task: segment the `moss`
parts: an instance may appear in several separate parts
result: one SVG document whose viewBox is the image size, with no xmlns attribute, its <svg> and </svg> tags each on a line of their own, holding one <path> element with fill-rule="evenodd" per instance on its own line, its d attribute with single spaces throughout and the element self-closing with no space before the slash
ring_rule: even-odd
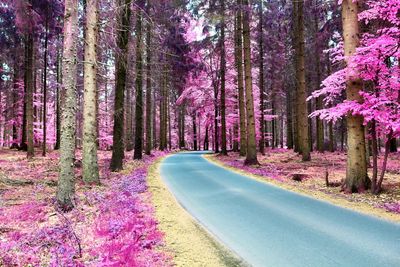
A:
<svg viewBox="0 0 400 267">
<path fill-rule="evenodd" d="M 162 158 L 149 167 L 148 180 L 149 190 L 152 194 L 152 200 L 155 207 L 156 216 L 159 222 L 159 229 L 165 233 L 166 248 L 166 252 L 172 255 L 174 263 L 178 266 L 211 266 L 215 267 L 222 266 L 246 266 L 246 264 L 235 255 L 216 240 L 182 208 L 173 195 L 169 191 L 161 179 L 159 169 Z"/>
<path fill-rule="evenodd" d="M 363 214 L 375 216 L 380 218 L 386 220 L 394 222 L 400 222 L 400 214 L 389 213 L 382 209 L 374 207 L 366 203 L 362 202 L 354 202 L 347 199 L 343 198 L 333 195 L 329 195 L 323 192 L 319 191 L 314 191 L 310 189 L 305 188 L 301 188 L 290 184 L 286 184 L 263 176 L 253 174 L 227 165 L 213 155 L 203 155 L 203 157 L 212 163 L 218 166 L 248 177 L 252 178 L 264 183 L 275 186 L 298 193 L 302 195 L 315 198 L 329 203 L 338 206 L 352 210 Z"/>
</svg>

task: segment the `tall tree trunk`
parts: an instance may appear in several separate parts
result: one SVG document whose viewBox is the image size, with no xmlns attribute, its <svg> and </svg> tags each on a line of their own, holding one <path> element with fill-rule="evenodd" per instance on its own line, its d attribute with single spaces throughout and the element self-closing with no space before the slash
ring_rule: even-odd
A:
<svg viewBox="0 0 400 267">
<path fill-rule="evenodd" d="M 144 5 L 144 1 L 142 0 L 138 2 L 138 8 L 137 13 L 135 34 L 136 34 L 136 89 L 136 94 L 135 117 L 135 135 L 134 154 L 133 159 L 142 159 L 143 143 L 143 80 L 143 45 L 142 22 L 142 12 Z"/>
<path fill-rule="evenodd" d="M 237 74 L 238 92 L 239 111 L 240 145 L 240 156 L 245 156 L 247 149 L 246 147 L 247 143 L 246 122 L 246 112 L 244 91 L 243 74 L 243 51 L 242 42 L 243 44 L 242 37 L 242 11 L 239 7 L 236 13 L 236 22 L 235 41 L 236 39 L 235 46 L 235 58 Z M 237 0 L 238 5 L 240 8 L 243 0 Z"/>
<path fill-rule="evenodd" d="M 65 2 L 63 55 L 63 84 L 65 92 L 65 99 L 62 109 L 61 132 L 60 157 L 60 172 L 57 193 L 57 201 L 62 210 L 67 211 L 73 209 L 73 197 L 75 190 L 74 159 L 75 159 L 75 140 L 76 118 L 76 102 L 77 53 L 78 31 L 78 0 L 66 0 Z"/>
<path fill-rule="evenodd" d="M 292 95 L 290 90 L 288 86 L 286 89 L 286 115 L 287 131 L 287 135 L 286 144 L 288 149 L 293 149 L 293 133 L 292 108 Z"/>
<path fill-rule="evenodd" d="M 335 144 L 336 140 L 334 136 L 334 131 L 333 126 L 334 126 L 332 121 L 330 121 L 329 124 L 329 150 L 330 152 L 334 152 L 335 150 Z"/>
<path fill-rule="evenodd" d="M 86 15 L 86 26 L 84 60 L 84 89 L 83 132 L 82 172 L 83 180 L 87 183 L 100 183 L 97 153 L 97 107 L 97 78 L 96 80 L 97 72 L 97 53 L 96 48 L 98 32 L 98 0 L 91 0 L 87 2 Z"/>
<path fill-rule="evenodd" d="M 265 154 L 264 147 L 265 149 L 265 138 L 264 125 L 265 121 L 264 114 L 264 55 L 263 32 L 263 1 L 261 0 L 259 2 L 259 38 L 258 42 L 259 50 L 259 79 L 260 101 L 260 114 L 261 112 L 260 121 L 260 129 L 261 137 L 259 143 L 259 150 L 261 154 Z"/>
<path fill-rule="evenodd" d="M 133 150 L 134 148 L 134 144 L 133 140 L 134 136 L 133 129 L 133 110 L 132 89 L 130 86 L 126 88 L 125 107 L 125 148 L 128 152 Z M 129 80 L 129 76 L 127 79 Z"/>
<path fill-rule="evenodd" d="M 316 71 L 317 77 L 316 82 L 317 84 L 316 89 L 318 90 L 320 86 L 321 82 L 321 78 L 320 57 L 320 52 L 318 39 L 319 27 L 318 22 L 319 24 L 319 14 L 316 9 L 315 11 L 314 22 L 314 35 L 315 57 Z M 316 141 L 317 151 L 322 152 L 324 151 L 324 125 L 322 120 L 318 117 L 316 117 Z M 322 96 L 321 96 L 316 99 L 316 109 L 319 110 L 323 108 L 323 100 Z"/>
<path fill-rule="evenodd" d="M 129 37 L 130 19 L 130 6 L 131 0 L 119 0 L 118 2 L 119 6 L 123 6 L 120 12 L 118 20 L 120 29 L 118 30 L 117 37 L 117 44 L 120 51 L 117 53 L 115 67 L 116 65 L 116 82 L 115 89 L 114 112 L 113 141 L 113 149 L 110 167 L 111 171 L 118 171 L 123 168 L 124 148 L 124 138 L 123 134 L 124 130 L 124 93 L 126 84 L 127 62 L 127 53 Z"/>
<path fill-rule="evenodd" d="M 196 111 L 192 117 L 193 131 L 193 150 L 196 151 L 198 150 L 197 143 L 198 143 L 197 139 L 198 140 L 197 132 L 196 121 Z"/>
<path fill-rule="evenodd" d="M 14 40 L 15 49 L 15 53 L 13 71 L 13 87 L 11 95 L 12 101 L 11 117 L 16 118 L 19 111 L 19 107 L 18 103 L 19 97 L 19 92 L 20 88 L 19 84 L 20 80 L 20 76 L 19 55 L 20 55 L 19 51 L 20 51 L 19 47 L 20 43 L 19 42 L 19 38 L 16 36 Z M 12 139 L 11 148 L 19 148 L 19 146 L 17 142 L 18 136 L 18 132 L 16 122 L 15 120 L 12 124 Z"/>
<path fill-rule="evenodd" d="M 373 157 L 372 165 L 373 171 L 371 183 L 371 192 L 373 193 L 377 192 L 377 188 L 378 170 L 378 147 L 377 140 L 376 123 L 374 119 L 370 124 L 371 128 L 370 132 L 371 134 L 372 148 L 372 159 Z"/>
<path fill-rule="evenodd" d="M 152 144 L 151 126 L 152 126 L 152 94 L 151 71 L 151 33 L 152 29 L 150 20 L 147 24 L 146 43 L 146 49 L 147 47 L 146 54 L 146 137 L 145 154 L 149 155 L 151 154 Z M 150 16 L 150 8 L 151 2 L 148 0 L 147 5 L 146 12 L 147 10 L 147 16 Z"/>
<path fill-rule="evenodd" d="M 363 124 L 363 117 L 359 115 L 354 115 L 349 112 L 347 119 L 347 163 L 346 178 L 344 184 L 344 190 L 348 192 L 361 192 L 369 188 L 370 182 L 367 172 L 364 129 Z M 348 65 L 359 43 L 358 5 L 351 0 L 344 0 L 342 6 L 342 18 L 345 56 Z M 361 102 L 362 98 L 359 93 L 362 89 L 362 82 L 359 77 L 353 76 L 354 77 L 349 77 L 346 83 L 346 90 L 347 100 Z"/>
<path fill-rule="evenodd" d="M 168 106 L 167 97 L 167 74 L 168 76 L 166 64 L 164 67 L 164 71 L 161 77 L 162 81 L 161 91 L 160 108 L 160 150 L 164 150 L 167 149 L 167 104 Z M 180 114 L 179 116 L 178 114 L 179 126 L 179 142 L 181 142 L 180 140 L 182 139 L 181 135 L 182 127 L 181 123 L 182 123 Z M 181 107 L 179 107 L 179 114 L 181 111 Z"/>
<path fill-rule="evenodd" d="M 61 95 L 62 85 L 61 87 L 62 79 L 61 80 L 62 73 L 62 68 L 61 64 L 62 60 L 62 55 L 61 48 L 57 50 L 56 75 L 57 84 L 56 87 L 56 141 L 54 149 L 57 150 L 60 148 L 61 130 L 61 114 L 60 116 L 61 108 L 61 99 L 62 99 Z"/>
<path fill-rule="evenodd" d="M 297 86 L 296 113 L 297 129 L 299 148 L 300 152 L 302 156 L 302 161 L 309 161 L 311 158 L 310 152 L 309 137 L 309 131 L 307 105 L 306 97 L 307 97 L 306 91 L 305 72 L 304 44 L 304 25 L 303 8 L 304 0 L 293 0 L 293 5 L 297 6 L 294 10 L 295 21 L 296 25 L 297 35 L 295 47 L 296 63 L 296 80 Z"/>
<path fill-rule="evenodd" d="M 168 145 L 170 151 L 172 148 L 172 134 L 171 117 L 171 107 L 169 99 L 170 97 L 168 93 L 168 97 L 167 104 L 168 102 L 167 109 L 168 125 Z"/>
<path fill-rule="evenodd" d="M 226 103 L 225 99 L 226 95 L 225 90 L 225 83 L 226 79 L 225 75 L 226 71 L 225 38 L 225 1 L 221 0 L 221 37 L 220 41 L 221 49 L 220 62 L 221 96 L 220 98 L 221 104 L 220 110 L 221 114 L 221 155 L 227 155 L 227 138 L 226 134 L 227 130 L 226 125 Z"/>
<path fill-rule="evenodd" d="M 48 47 L 48 29 L 48 14 L 46 14 L 45 25 L 45 30 L 44 51 L 44 56 L 43 77 L 43 133 L 42 152 L 42 156 L 46 156 L 47 131 L 47 73 L 48 57 L 47 53 Z"/>
<path fill-rule="evenodd" d="M 219 137 L 218 116 L 219 112 L 218 103 L 218 87 L 215 81 L 213 82 L 214 96 L 214 149 L 215 153 L 219 153 Z"/>
<path fill-rule="evenodd" d="M 155 104 L 156 102 L 156 90 L 152 90 L 153 100 L 153 106 L 152 111 L 153 109 L 152 124 L 152 145 L 155 150 L 157 147 L 157 131 L 156 126 L 157 126 L 156 122 L 157 122 L 156 116 L 157 112 L 157 105 Z"/>
<path fill-rule="evenodd" d="M 34 75 L 34 34 L 33 29 L 29 29 L 25 36 L 25 103 L 26 107 L 25 111 L 26 125 L 26 135 L 27 155 L 28 159 L 34 157 L 34 133 L 33 135 L 34 127 L 34 110 L 33 101 L 35 76 Z M 33 14 L 32 5 L 32 0 L 28 0 L 28 4 L 26 12 L 27 18 L 32 18 Z"/>
<path fill-rule="evenodd" d="M 253 95 L 252 83 L 251 62 L 251 56 L 250 33 L 250 8 L 248 0 L 243 0 L 243 36 L 244 58 L 245 85 L 246 97 L 247 121 L 247 150 L 245 164 L 248 165 L 259 164 L 257 158 L 257 150 L 255 126 L 254 104 Z"/>
</svg>

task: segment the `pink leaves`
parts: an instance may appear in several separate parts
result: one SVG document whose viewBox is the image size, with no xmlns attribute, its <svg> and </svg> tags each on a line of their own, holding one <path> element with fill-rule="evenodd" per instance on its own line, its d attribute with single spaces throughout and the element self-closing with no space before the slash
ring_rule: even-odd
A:
<svg viewBox="0 0 400 267">
<path fill-rule="evenodd" d="M 142 259 L 146 259 L 148 265 L 157 262 L 160 258 L 168 262 L 166 257 L 161 252 L 157 252 L 153 249 L 162 243 L 162 234 L 157 229 L 157 224 L 153 217 L 153 212 L 152 207 L 144 203 L 139 194 L 144 193 L 147 188 L 145 180 L 146 172 L 144 168 L 140 168 L 131 175 L 123 177 L 121 181 L 115 186 L 114 190 L 109 193 L 100 206 L 101 212 L 95 222 L 95 232 L 99 240 L 100 245 L 92 249 L 92 254 L 97 256 L 103 264 L 109 266 L 119 266 L 123 265 L 134 266 L 144 266 Z"/>
</svg>

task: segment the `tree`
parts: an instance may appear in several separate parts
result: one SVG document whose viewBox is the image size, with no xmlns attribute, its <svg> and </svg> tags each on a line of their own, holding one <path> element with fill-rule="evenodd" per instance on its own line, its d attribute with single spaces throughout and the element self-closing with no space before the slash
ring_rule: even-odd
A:
<svg viewBox="0 0 400 267">
<path fill-rule="evenodd" d="M 149 155 L 151 154 L 152 144 L 152 118 L 154 114 L 152 116 L 152 91 L 151 60 L 152 60 L 151 53 L 151 49 L 152 28 L 151 21 L 147 21 L 146 38 L 146 48 L 147 46 L 146 55 L 146 135 L 145 154 Z M 147 6 L 146 10 L 147 12 L 147 16 L 150 16 L 151 1 L 147 0 Z"/>
<path fill-rule="evenodd" d="M 34 83 L 34 31 L 33 20 L 30 25 L 26 28 L 25 37 L 25 103 L 24 114 L 26 122 L 26 127 L 27 157 L 30 158 L 34 157 L 34 109 L 33 105 Z M 25 5 L 26 11 L 26 18 L 31 21 L 33 16 L 32 4 L 32 0 L 27 0 Z"/>
<path fill-rule="evenodd" d="M 118 2 L 121 9 L 118 18 L 120 28 L 117 33 L 117 45 L 120 51 L 116 55 L 115 71 L 116 75 L 115 93 L 114 106 L 114 115 L 113 138 L 113 149 L 110 167 L 111 171 L 117 171 L 122 170 L 123 166 L 124 150 L 124 140 L 123 136 L 124 126 L 124 95 L 126 83 L 127 63 L 127 53 L 129 37 L 130 21 L 130 6 L 131 0 L 119 0 Z"/>
<path fill-rule="evenodd" d="M 309 140 L 308 123 L 308 117 L 306 95 L 306 90 L 304 54 L 304 27 L 303 8 L 304 0 L 293 0 L 294 12 L 294 18 L 296 33 L 295 53 L 296 71 L 296 112 L 297 132 L 297 136 L 299 148 L 299 152 L 301 153 L 303 161 L 308 161 L 311 159 L 310 150 Z"/>
<path fill-rule="evenodd" d="M 258 34 L 259 34 L 258 40 L 259 54 L 259 79 L 260 101 L 260 114 L 261 112 L 260 121 L 260 129 L 261 137 L 259 143 L 259 149 L 260 153 L 264 154 L 265 153 L 264 149 L 265 145 L 265 133 L 264 120 L 265 122 L 264 113 L 264 55 L 263 32 L 263 4 L 262 0 L 260 0 L 259 3 L 259 25 L 258 30 L 259 30 Z"/>
<path fill-rule="evenodd" d="M 74 206 L 73 201 L 73 197 L 75 190 L 74 159 L 75 159 L 75 140 L 76 118 L 76 95 L 77 53 L 78 29 L 77 25 L 78 21 L 78 0 L 65 0 L 64 27 L 63 56 L 63 84 L 65 92 L 65 97 L 64 104 L 62 108 L 61 133 L 60 156 L 60 172 L 57 191 L 57 201 L 61 209 L 65 211 L 71 210 Z"/>
<path fill-rule="evenodd" d="M 227 139 L 226 134 L 227 130 L 226 123 L 226 103 L 225 96 L 226 98 L 225 85 L 226 79 L 225 75 L 226 71 L 226 67 L 225 36 L 225 1 L 221 0 L 221 10 L 220 33 L 220 87 L 221 95 L 220 99 L 221 123 L 221 155 L 227 155 Z"/>
<path fill-rule="evenodd" d="M 367 174 L 367 170 L 363 118 L 361 115 L 353 115 L 350 111 L 347 117 L 347 161 L 346 178 L 344 182 L 344 187 L 346 191 L 353 192 L 361 192 L 369 188 L 370 182 Z M 342 21 L 343 27 L 344 53 L 347 65 L 348 67 L 351 63 L 352 57 L 356 51 L 359 43 L 358 4 L 350 0 L 344 0 L 342 4 Z M 356 72 L 354 75 L 348 75 L 346 83 L 346 93 L 348 101 L 362 102 L 362 96 L 359 94 L 362 89 L 362 81 Z"/>
<path fill-rule="evenodd" d="M 258 164 L 257 153 L 256 140 L 255 121 L 254 108 L 253 91 L 252 84 L 251 61 L 250 31 L 250 9 L 248 0 L 243 0 L 243 39 L 244 61 L 245 86 L 246 98 L 247 122 L 247 150 L 245 164 L 248 165 Z"/>
<path fill-rule="evenodd" d="M 98 32 L 98 0 L 88 0 L 86 10 L 86 20 L 84 62 L 84 90 L 83 137 L 82 170 L 83 180 L 87 183 L 99 183 L 99 172 L 97 154 L 97 78 L 97 61 L 96 63 L 97 53 L 96 48 Z"/>
<path fill-rule="evenodd" d="M 242 34 L 242 9 L 241 11 L 242 0 L 237 0 L 237 4 L 240 8 L 237 9 L 236 14 L 235 48 L 235 58 L 237 73 L 238 98 L 239 106 L 239 117 L 240 139 L 240 156 L 246 156 L 247 147 L 247 142 L 246 119 L 246 109 L 244 100 L 245 96 L 244 97 L 243 70 L 243 48 L 242 43 L 243 45 Z"/>
<path fill-rule="evenodd" d="M 144 6 L 144 1 L 139 1 L 137 6 L 138 8 L 137 13 L 135 34 L 136 36 L 136 82 L 135 80 L 136 88 L 136 94 L 135 117 L 135 131 L 134 154 L 133 159 L 142 159 L 143 141 L 143 45 L 142 22 L 142 10 Z"/>
</svg>

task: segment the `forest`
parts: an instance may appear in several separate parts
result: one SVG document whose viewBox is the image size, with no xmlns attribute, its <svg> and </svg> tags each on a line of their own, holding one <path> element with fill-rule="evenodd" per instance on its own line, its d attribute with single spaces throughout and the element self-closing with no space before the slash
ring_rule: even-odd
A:
<svg viewBox="0 0 400 267">
<path fill-rule="evenodd" d="M 209 222 L 192 204 L 206 186 L 205 177 L 214 185 L 225 186 L 217 194 L 228 196 L 232 190 L 257 192 L 237 185 L 233 173 L 259 180 L 263 189 L 265 183 L 343 207 L 366 215 L 365 223 L 385 233 L 400 228 L 400 87 L 400 1 L 396 0 L 1 0 L 0 8 L 0 266 L 243 266 L 237 258 L 228 263 L 221 258 L 219 250 L 200 238 L 209 235 L 219 240 L 242 259 L 255 266 L 300 266 L 279 260 L 263 264 L 229 243 L 215 221 Z M 391 255 L 385 257 L 386 266 L 400 266 L 400 257 Z M 179 221 L 189 216 L 188 221 L 203 228 L 198 234 Z M 219 213 L 236 213 L 221 202 Z M 327 266 L 316 260 L 303 266 Z M 183 206 L 189 213 L 173 217 Z M 342 266 L 354 266 L 344 256 Z M 383 244 L 391 242 L 385 234 L 381 234 Z M 203 208 L 213 214 L 212 204 Z M 206 195 L 215 189 L 207 186 Z M 387 220 L 390 226 L 382 224 L 380 220 Z M 369 216 L 380 218 L 370 222 Z M 179 180 L 183 187 L 175 187 Z"/>
</svg>

